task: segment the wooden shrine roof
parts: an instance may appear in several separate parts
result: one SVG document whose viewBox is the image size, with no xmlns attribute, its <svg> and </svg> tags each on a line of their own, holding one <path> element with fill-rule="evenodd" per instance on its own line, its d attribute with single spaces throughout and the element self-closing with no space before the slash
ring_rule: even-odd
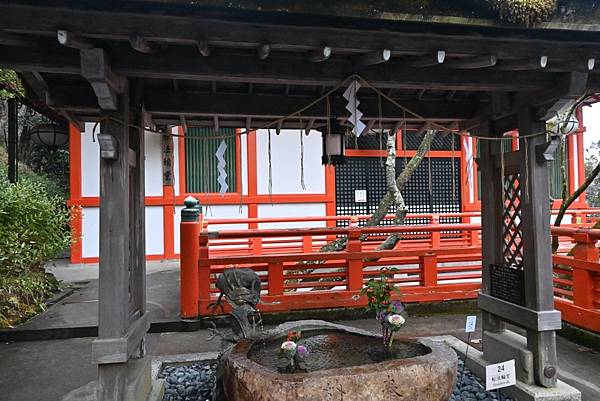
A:
<svg viewBox="0 0 600 401">
<path fill-rule="evenodd" d="M 73 120 L 94 120 L 104 111 L 116 107 L 124 82 L 130 82 L 131 96 L 142 103 L 156 124 L 181 124 L 204 126 L 256 127 L 297 110 L 330 90 L 352 74 L 358 74 L 393 99 L 424 117 L 414 119 L 386 101 L 381 114 L 387 127 L 406 119 L 417 129 L 430 120 L 449 126 L 485 117 L 510 127 L 519 105 L 527 104 L 539 109 L 540 118 L 583 93 L 600 91 L 600 18 L 594 1 L 561 2 L 552 20 L 529 28 L 501 23 L 484 8 L 472 8 L 473 1 L 429 1 L 291 1 L 151 0 L 97 1 L 40 0 L 36 1 L 0 1 L 0 67 L 17 69 L 25 81 L 29 97 Z M 360 93 L 365 121 L 379 119 L 378 100 L 374 92 L 362 89 Z M 326 115 L 324 101 L 303 113 L 304 120 L 319 119 Z M 344 107 L 340 89 L 332 97 L 334 110 Z M 288 120 L 284 126 L 298 127 L 299 121 Z M 62 33 L 62 45 L 56 38 Z"/>
</svg>

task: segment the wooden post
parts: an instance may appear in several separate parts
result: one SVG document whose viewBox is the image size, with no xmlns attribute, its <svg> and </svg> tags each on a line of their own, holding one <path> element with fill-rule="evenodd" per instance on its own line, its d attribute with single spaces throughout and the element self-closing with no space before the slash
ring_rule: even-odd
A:
<svg viewBox="0 0 600 401">
<path fill-rule="evenodd" d="M 479 168 L 481 172 L 481 181 L 482 189 L 481 193 L 482 249 L 482 280 L 481 293 L 491 295 L 491 280 L 490 265 L 502 262 L 502 227 L 503 195 L 501 169 L 495 163 L 497 157 L 500 153 L 500 141 L 481 140 L 479 143 L 480 147 Z M 492 332 L 500 332 L 505 330 L 505 323 L 488 312 L 482 311 L 482 323 L 483 329 Z M 481 122 L 478 133 L 479 135 L 492 137 L 497 136 L 490 121 Z M 485 342 L 483 346 L 485 353 Z"/>
<path fill-rule="evenodd" d="M 208 232 L 203 231 L 199 237 L 199 251 L 197 268 L 198 274 L 197 278 L 198 288 L 199 310 L 200 315 L 205 310 L 206 306 L 210 304 L 210 284 L 211 266 L 209 260 L 209 239 Z"/>
<path fill-rule="evenodd" d="M 588 309 L 594 309 L 594 289 L 595 285 L 593 272 L 586 269 L 574 268 L 573 273 L 573 303 L 577 306 Z M 572 251 L 573 257 L 578 260 L 588 261 L 597 263 L 599 259 L 599 252 L 596 246 L 596 241 L 591 239 L 588 233 L 589 229 L 579 229 L 574 236 L 576 244 Z"/>
<path fill-rule="evenodd" d="M 441 232 L 439 231 L 431 231 L 431 247 L 434 248 L 439 248 L 441 244 Z M 431 216 L 430 223 L 432 225 L 438 225 L 440 222 L 439 215 L 433 215 Z"/>
<path fill-rule="evenodd" d="M 268 264 L 268 295 L 283 295 L 284 289 L 284 275 L 283 262 L 272 262 Z"/>
<path fill-rule="evenodd" d="M 199 314 L 198 302 L 200 297 L 199 291 L 199 267 L 200 243 L 199 238 L 203 222 L 199 220 L 199 210 L 197 206 L 199 202 L 194 198 L 190 196 L 184 202 L 186 207 L 181 211 L 180 236 L 180 316 L 185 319 L 190 319 L 197 318 Z"/>
<path fill-rule="evenodd" d="M 521 194 L 522 232 L 525 297 L 525 307 L 540 312 L 554 311 L 553 273 L 550 228 L 549 181 L 548 162 L 538 156 L 538 150 L 547 142 L 546 135 L 539 135 L 528 138 L 524 137 L 545 132 L 545 122 L 534 119 L 530 108 L 525 108 L 519 113 L 520 153 L 520 174 Z M 558 363 L 554 330 L 542 330 L 527 329 L 527 347 L 534 355 L 534 377 L 537 383 L 546 387 L 556 387 L 558 371 Z"/>
<path fill-rule="evenodd" d="M 430 253 L 422 256 L 420 256 L 420 269 L 422 273 L 422 285 L 426 287 L 433 286 L 437 286 L 437 257 L 434 253 Z"/>
<path fill-rule="evenodd" d="M 100 163 L 100 253 L 99 280 L 99 334 L 92 346 L 93 358 L 98 365 L 99 382 L 97 395 L 99 401 L 118 401 L 126 399 L 146 399 L 151 387 L 150 360 L 145 355 L 144 337 L 149 327 L 149 320 L 145 305 L 145 271 L 144 148 L 144 130 L 130 128 L 130 121 L 139 127 L 141 119 L 131 119 L 127 92 L 120 95 L 120 109 L 101 123 L 101 133 L 110 137 L 117 151 L 111 156 L 102 156 Z"/>
<path fill-rule="evenodd" d="M 348 282 L 347 286 L 348 290 L 360 290 L 363 286 L 363 263 L 362 256 L 358 255 L 359 256 L 348 256 Z M 348 253 L 360 253 L 362 250 L 362 242 L 360 241 L 361 231 L 358 227 L 350 227 L 348 233 L 348 243 L 346 248 Z"/>
</svg>

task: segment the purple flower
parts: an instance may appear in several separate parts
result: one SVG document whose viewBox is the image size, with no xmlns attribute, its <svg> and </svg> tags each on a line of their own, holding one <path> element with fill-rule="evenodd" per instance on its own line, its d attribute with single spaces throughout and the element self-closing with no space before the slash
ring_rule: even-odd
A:
<svg viewBox="0 0 600 401">
<path fill-rule="evenodd" d="M 379 321 L 384 321 L 387 315 L 387 311 L 383 310 L 379 310 L 381 311 L 377 312 L 376 319 Z"/>
<path fill-rule="evenodd" d="M 300 357 L 303 357 L 309 353 L 309 351 L 307 347 L 302 345 L 298 345 L 296 349 L 296 351 Z"/>
<path fill-rule="evenodd" d="M 396 313 L 399 313 L 403 311 L 404 309 L 404 308 L 403 304 L 399 301 L 394 301 L 392 304 L 394 308 Z"/>
</svg>

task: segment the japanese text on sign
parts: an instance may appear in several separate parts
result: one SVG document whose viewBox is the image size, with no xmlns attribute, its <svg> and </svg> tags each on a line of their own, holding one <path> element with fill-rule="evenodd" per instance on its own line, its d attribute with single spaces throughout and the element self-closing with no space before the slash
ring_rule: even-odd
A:
<svg viewBox="0 0 600 401">
<path fill-rule="evenodd" d="M 486 366 L 486 391 L 507 387 L 516 384 L 515 361 L 512 360 L 500 363 Z"/>
<path fill-rule="evenodd" d="M 465 332 L 467 333 L 471 333 L 475 332 L 477 316 L 473 316 L 475 315 L 471 316 L 467 316 L 465 328 Z"/>
</svg>

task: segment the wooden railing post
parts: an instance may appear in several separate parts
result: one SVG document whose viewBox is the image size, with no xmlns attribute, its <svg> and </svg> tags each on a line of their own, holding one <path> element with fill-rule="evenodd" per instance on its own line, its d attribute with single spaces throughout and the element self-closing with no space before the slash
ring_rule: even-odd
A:
<svg viewBox="0 0 600 401">
<path fill-rule="evenodd" d="M 360 290 L 363 286 L 363 262 L 362 257 L 360 254 L 362 250 L 362 243 L 360 240 L 361 232 L 360 228 L 350 226 L 348 233 L 348 243 L 346 249 L 348 253 L 356 253 L 359 255 L 352 256 L 348 255 L 348 279 L 347 290 Z"/>
<path fill-rule="evenodd" d="M 573 303 L 577 306 L 588 309 L 594 309 L 594 278 L 592 272 L 589 270 L 578 268 L 573 268 Z M 599 259 L 599 252 L 596 246 L 596 241 L 591 239 L 589 235 L 589 229 L 579 229 L 573 236 L 576 244 L 572 251 L 573 257 L 578 260 L 583 260 L 597 263 Z"/>
<path fill-rule="evenodd" d="M 268 295 L 283 295 L 284 289 L 284 277 L 283 262 L 273 262 L 268 264 Z"/>
<path fill-rule="evenodd" d="M 182 318 L 194 318 L 198 317 L 199 313 L 198 303 L 199 299 L 199 264 L 200 246 L 198 240 L 202 224 L 200 220 L 200 213 L 197 207 L 199 203 L 194 197 L 188 197 L 185 201 L 185 207 L 181 212 L 180 235 L 180 314 Z"/>
<path fill-rule="evenodd" d="M 200 314 L 202 314 L 203 308 L 210 304 L 210 283 L 211 267 L 209 257 L 209 236 L 207 231 L 203 231 L 199 237 L 199 255 L 197 264 L 198 278 L 199 308 Z"/>
<path fill-rule="evenodd" d="M 308 235 L 306 235 L 302 237 L 302 252 L 305 253 L 310 253 L 312 252 L 313 242 L 312 236 Z"/>
<path fill-rule="evenodd" d="M 441 232 L 439 231 L 432 231 L 431 234 L 431 244 L 432 248 L 439 248 L 441 243 Z M 437 225 L 441 222 L 440 221 L 439 215 L 433 215 L 431 216 L 430 223 L 432 225 Z"/>
<path fill-rule="evenodd" d="M 422 285 L 426 287 L 433 286 L 437 286 L 437 254 L 429 253 L 420 257 L 420 267 L 422 274 Z"/>
</svg>

